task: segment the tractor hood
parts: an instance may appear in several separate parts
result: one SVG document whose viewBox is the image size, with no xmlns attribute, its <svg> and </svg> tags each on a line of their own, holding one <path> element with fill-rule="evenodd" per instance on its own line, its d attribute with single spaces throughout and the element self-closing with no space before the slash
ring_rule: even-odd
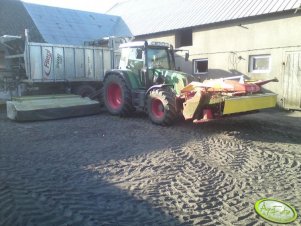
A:
<svg viewBox="0 0 301 226">
<path fill-rule="evenodd" d="M 189 74 L 187 74 L 183 72 L 171 70 L 163 69 L 153 69 L 153 72 L 154 78 L 163 78 L 165 84 L 172 84 L 174 87 L 175 92 L 179 95 L 180 94 L 182 89 L 190 83 L 194 81 L 199 81 L 198 78 L 195 77 Z"/>
</svg>

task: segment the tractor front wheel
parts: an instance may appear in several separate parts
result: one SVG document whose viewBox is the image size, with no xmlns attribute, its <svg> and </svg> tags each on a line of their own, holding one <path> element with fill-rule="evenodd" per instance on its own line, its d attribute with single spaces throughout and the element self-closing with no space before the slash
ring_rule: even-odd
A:
<svg viewBox="0 0 301 226">
<path fill-rule="evenodd" d="M 150 119 L 153 123 L 161 125 L 171 125 L 177 117 L 176 104 L 176 97 L 174 93 L 168 88 L 161 88 L 157 89 L 151 90 L 148 96 L 147 101 L 147 111 Z"/>
<path fill-rule="evenodd" d="M 104 103 L 107 109 L 111 114 L 116 115 L 125 116 L 130 114 L 133 109 L 131 99 L 131 93 L 124 80 L 121 76 L 114 74 L 112 74 L 107 77 L 104 82 L 103 93 Z"/>
</svg>

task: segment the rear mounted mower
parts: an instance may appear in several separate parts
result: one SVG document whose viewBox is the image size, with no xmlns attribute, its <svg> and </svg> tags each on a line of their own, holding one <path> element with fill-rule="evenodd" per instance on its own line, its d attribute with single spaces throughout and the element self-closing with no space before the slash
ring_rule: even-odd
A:
<svg viewBox="0 0 301 226">
<path fill-rule="evenodd" d="M 245 81 L 242 76 L 238 76 L 234 77 L 206 80 L 202 83 L 198 82 L 192 82 L 182 89 L 180 97 L 183 103 L 183 108 L 182 110 L 185 120 L 192 119 L 194 123 L 204 123 L 216 119 L 220 119 L 229 116 L 234 116 L 242 114 L 252 113 L 261 109 L 275 107 L 276 103 L 277 95 L 272 93 L 261 93 L 261 86 L 270 82 L 277 82 L 277 79 L 254 81 Z"/>
</svg>

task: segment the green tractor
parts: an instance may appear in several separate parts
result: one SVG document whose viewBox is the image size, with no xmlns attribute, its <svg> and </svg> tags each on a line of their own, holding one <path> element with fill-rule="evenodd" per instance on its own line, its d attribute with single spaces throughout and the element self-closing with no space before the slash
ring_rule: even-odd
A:
<svg viewBox="0 0 301 226">
<path fill-rule="evenodd" d="M 153 42 L 131 42 L 121 45 L 121 52 L 120 69 L 111 70 L 105 73 L 103 94 L 105 106 L 111 114 L 123 116 L 129 115 L 136 110 L 141 110 L 147 112 L 150 119 L 153 123 L 161 125 L 170 125 L 177 117 L 181 115 L 187 120 L 191 120 L 195 123 L 204 123 L 213 120 L 236 115 L 252 113 L 262 109 L 275 107 L 277 99 L 277 95 L 273 93 L 263 93 L 261 86 L 270 82 L 277 82 L 277 78 L 261 81 L 245 80 L 243 75 L 224 78 L 206 80 L 202 82 L 198 82 L 194 76 L 180 72 L 175 70 L 174 53 L 172 46 L 165 43 Z"/>
<path fill-rule="evenodd" d="M 147 112 L 150 119 L 153 123 L 163 125 L 169 125 L 180 115 L 181 111 L 180 103 L 177 99 L 184 87 L 193 81 L 197 81 L 196 77 L 175 70 L 174 52 L 172 46 L 166 43 L 158 42 L 137 41 L 126 43 L 121 45 L 121 55 L 119 69 L 108 70 L 105 75 L 103 93 L 104 103 L 108 111 L 113 115 L 126 116 L 130 115 L 135 110 Z"/>
</svg>

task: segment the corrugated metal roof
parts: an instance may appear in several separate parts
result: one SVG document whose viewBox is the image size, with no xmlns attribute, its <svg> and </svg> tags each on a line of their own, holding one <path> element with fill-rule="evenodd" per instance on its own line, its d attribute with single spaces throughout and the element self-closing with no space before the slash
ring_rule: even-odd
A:
<svg viewBox="0 0 301 226">
<path fill-rule="evenodd" d="M 301 4 L 301 0 L 128 0 L 130 1 L 120 3 L 116 5 L 108 11 L 109 14 L 121 16 L 127 24 L 134 36 L 173 30 L 184 28 L 210 24 L 244 18 L 281 12 L 298 8 Z"/>
<path fill-rule="evenodd" d="M 133 37 L 129 29 L 121 17 L 117 16 L 102 14 L 88 12 L 47 6 L 33 4 L 27 3 L 23 3 L 25 7 L 45 41 L 49 43 L 75 45 L 82 45 L 85 41 L 89 41 L 108 36 L 120 36 Z"/>
</svg>

